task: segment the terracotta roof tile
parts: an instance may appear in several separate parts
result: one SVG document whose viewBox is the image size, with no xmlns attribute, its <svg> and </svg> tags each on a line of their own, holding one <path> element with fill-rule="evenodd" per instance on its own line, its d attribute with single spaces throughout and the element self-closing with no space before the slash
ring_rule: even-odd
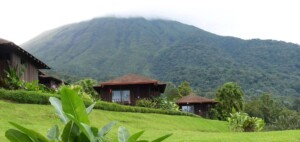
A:
<svg viewBox="0 0 300 142">
<path fill-rule="evenodd" d="M 204 97 L 199 96 L 192 94 L 185 96 L 175 102 L 178 104 L 194 103 L 217 103 L 215 100 L 206 98 Z"/>
<path fill-rule="evenodd" d="M 151 83 L 156 84 L 163 84 L 161 83 L 157 80 L 142 76 L 134 74 L 127 74 L 129 75 L 125 75 L 108 81 L 102 83 L 98 86 L 112 85 L 116 85 L 131 84 L 153 84 Z"/>
</svg>

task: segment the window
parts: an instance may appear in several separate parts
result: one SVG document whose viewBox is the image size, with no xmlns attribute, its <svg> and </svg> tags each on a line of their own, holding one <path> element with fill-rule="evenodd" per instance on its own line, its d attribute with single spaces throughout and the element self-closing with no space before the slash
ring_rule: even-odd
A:
<svg viewBox="0 0 300 142">
<path fill-rule="evenodd" d="M 187 112 L 194 113 L 194 106 L 182 106 L 182 111 Z"/>
<path fill-rule="evenodd" d="M 130 91 L 128 90 L 113 90 L 112 93 L 112 102 L 123 102 L 130 103 Z"/>
</svg>

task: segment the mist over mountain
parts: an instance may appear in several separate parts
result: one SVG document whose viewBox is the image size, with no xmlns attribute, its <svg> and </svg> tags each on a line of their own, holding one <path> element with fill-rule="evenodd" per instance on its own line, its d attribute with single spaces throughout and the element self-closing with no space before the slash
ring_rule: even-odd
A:
<svg viewBox="0 0 300 142">
<path fill-rule="evenodd" d="M 300 96 L 300 46 L 296 44 L 281 41 L 253 39 L 251 40 L 244 40 L 233 37 L 226 37 L 207 32 L 199 28 L 174 21 L 164 20 L 149 20 L 142 18 L 96 18 L 92 20 L 63 26 L 44 33 L 21 46 L 52 67 L 55 71 L 70 75 L 82 77 L 91 77 L 98 80 L 105 80 L 114 77 L 130 73 L 136 73 L 152 77 L 167 82 L 169 81 L 178 84 L 183 81 L 189 81 L 195 90 L 204 94 L 213 92 L 221 85 L 226 82 L 233 81 L 239 83 L 248 95 L 257 94 L 264 92 L 271 92 L 278 95 L 287 96 Z"/>
</svg>

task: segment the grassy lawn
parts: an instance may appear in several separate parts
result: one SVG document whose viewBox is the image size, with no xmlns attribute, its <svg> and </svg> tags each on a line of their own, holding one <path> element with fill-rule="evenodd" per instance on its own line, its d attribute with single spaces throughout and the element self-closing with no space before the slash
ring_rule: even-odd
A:
<svg viewBox="0 0 300 142">
<path fill-rule="evenodd" d="M 300 141 L 300 130 L 290 131 L 262 132 L 254 133 L 235 133 L 229 132 L 228 127 L 226 122 L 216 121 L 184 116 L 175 116 L 155 114 L 132 113 L 107 111 L 99 110 L 94 110 L 90 116 L 91 121 L 93 126 L 102 127 L 107 123 L 114 120 L 118 120 L 118 125 L 114 128 L 110 134 L 111 141 L 116 141 L 117 130 L 118 126 L 124 126 L 132 133 L 143 130 L 146 130 L 142 138 L 151 139 L 158 137 L 164 134 L 173 133 L 171 137 L 166 140 L 170 142 L 211 141 L 226 141 L 230 142 L 235 141 L 251 141 L 255 142 L 260 141 Z M 55 124 L 61 124 L 60 119 L 55 115 L 55 111 L 50 105 L 39 105 L 19 104 L 0 101 L 0 141 L 3 142 L 7 141 L 4 135 L 6 130 L 13 127 L 7 122 L 10 121 L 16 122 L 34 130 L 36 130 L 45 135 L 50 127 L 51 127 Z"/>
</svg>

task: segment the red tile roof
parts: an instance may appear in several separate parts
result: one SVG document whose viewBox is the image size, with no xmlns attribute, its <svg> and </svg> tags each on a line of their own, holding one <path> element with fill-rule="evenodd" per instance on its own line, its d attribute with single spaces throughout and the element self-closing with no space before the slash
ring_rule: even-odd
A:
<svg viewBox="0 0 300 142">
<path fill-rule="evenodd" d="M 125 75 L 108 81 L 102 83 L 98 86 L 114 85 L 119 85 L 136 84 L 163 84 L 161 83 L 157 80 L 142 76 L 134 74 L 127 74 L 129 75 Z"/>
<path fill-rule="evenodd" d="M 204 97 L 199 96 L 192 94 L 185 96 L 175 102 L 178 104 L 182 104 L 195 103 L 217 103 L 215 100 L 206 98 Z"/>
</svg>

